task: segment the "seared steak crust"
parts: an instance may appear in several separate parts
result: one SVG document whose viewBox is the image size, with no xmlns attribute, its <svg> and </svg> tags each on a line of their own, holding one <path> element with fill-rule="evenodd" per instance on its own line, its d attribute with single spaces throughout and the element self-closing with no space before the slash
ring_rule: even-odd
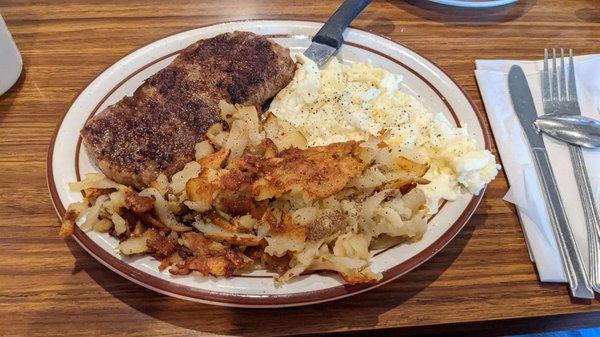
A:
<svg viewBox="0 0 600 337">
<path fill-rule="evenodd" d="M 141 188 L 146 186 L 162 172 L 169 176 L 183 168 L 184 164 L 194 159 L 194 144 L 203 140 L 206 130 L 213 124 L 220 121 L 218 101 L 223 99 L 231 103 L 259 106 L 288 84 L 293 76 L 295 66 L 287 49 L 263 37 L 247 32 L 234 32 L 219 35 L 209 39 L 199 41 L 188 47 L 168 66 L 146 80 L 130 97 L 126 97 L 89 120 L 81 131 L 86 149 L 103 173 L 117 182 Z"/>
</svg>

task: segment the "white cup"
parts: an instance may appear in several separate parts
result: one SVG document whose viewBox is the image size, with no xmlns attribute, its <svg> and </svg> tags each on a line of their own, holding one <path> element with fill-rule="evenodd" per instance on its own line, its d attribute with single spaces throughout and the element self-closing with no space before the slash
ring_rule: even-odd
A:
<svg viewBox="0 0 600 337">
<path fill-rule="evenodd" d="M 21 56 L 13 39 L 1 15 L 0 16 L 0 95 L 8 91 L 17 80 L 21 73 L 23 64 Z"/>
</svg>

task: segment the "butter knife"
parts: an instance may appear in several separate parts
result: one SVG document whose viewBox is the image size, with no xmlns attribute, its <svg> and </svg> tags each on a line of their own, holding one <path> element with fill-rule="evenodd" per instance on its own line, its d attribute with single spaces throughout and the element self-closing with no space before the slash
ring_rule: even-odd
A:
<svg viewBox="0 0 600 337">
<path fill-rule="evenodd" d="M 338 9 L 327 21 L 312 39 L 312 43 L 304 53 L 304 55 L 315 62 L 319 67 L 325 63 L 341 46 L 344 40 L 343 35 L 344 30 L 348 27 L 351 21 L 367 6 L 371 3 L 371 0 L 345 0 Z"/>
<path fill-rule="evenodd" d="M 509 71 L 508 80 L 509 90 L 513 105 L 530 147 L 537 171 L 544 198 L 558 246 L 559 253 L 566 273 L 572 296 L 577 298 L 594 299 L 594 293 L 590 286 L 580 252 L 571 229 L 551 166 L 542 136 L 536 129 L 534 122 L 538 116 L 526 78 L 521 67 L 514 64 Z"/>
</svg>

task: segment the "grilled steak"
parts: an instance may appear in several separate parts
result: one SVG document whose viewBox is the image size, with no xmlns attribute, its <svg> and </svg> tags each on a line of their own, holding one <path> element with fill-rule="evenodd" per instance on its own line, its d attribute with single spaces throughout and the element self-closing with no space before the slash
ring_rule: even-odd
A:
<svg viewBox="0 0 600 337">
<path fill-rule="evenodd" d="M 146 80 L 133 94 L 110 106 L 87 122 L 81 132 L 85 148 L 103 173 L 117 182 L 141 188 L 146 186 L 162 172 L 169 176 L 182 169 L 185 164 L 194 159 L 194 144 L 203 140 L 206 130 L 214 123 L 220 121 L 218 103 L 221 98 L 231 103 L 260 106 L 289 83 L 293 76 L 295 66 L 287 49 L 263 37 L 247 32 L 234 32 L 219 35 L 209 39 L 199 41 L 183 50 L 171 64 Z"/>
</svg>

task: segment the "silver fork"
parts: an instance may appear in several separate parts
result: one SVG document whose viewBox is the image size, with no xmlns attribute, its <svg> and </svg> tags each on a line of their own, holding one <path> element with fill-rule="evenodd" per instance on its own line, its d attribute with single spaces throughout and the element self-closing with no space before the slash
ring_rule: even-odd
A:
<svg viewBox="0 0 600 337">
<path fill-rule="evenodd" d="M 542 89 L 544 110 L 545 114 L 561 113 L 566 114 L 581 115 L 577 97 L 572 49 L 569 49 L 569 56 L 568 79 L 565 74 L 564 50 L 560 48 L 560 67 L 557 66 L 556 50 L 552 48 L 552 69 L 550 73 L 548 62 L 548 49 L 544 49 L 544 62 L 542 76 Z M 579 146 L 568 144 L 569 151 L 574 171 L 578 189 L 584 212 L 588 239 L 589 263 L 589 276 L 592 288 L 600 294 L 600 217 L 597 210 L 582 152 Z"/>
</svg>

